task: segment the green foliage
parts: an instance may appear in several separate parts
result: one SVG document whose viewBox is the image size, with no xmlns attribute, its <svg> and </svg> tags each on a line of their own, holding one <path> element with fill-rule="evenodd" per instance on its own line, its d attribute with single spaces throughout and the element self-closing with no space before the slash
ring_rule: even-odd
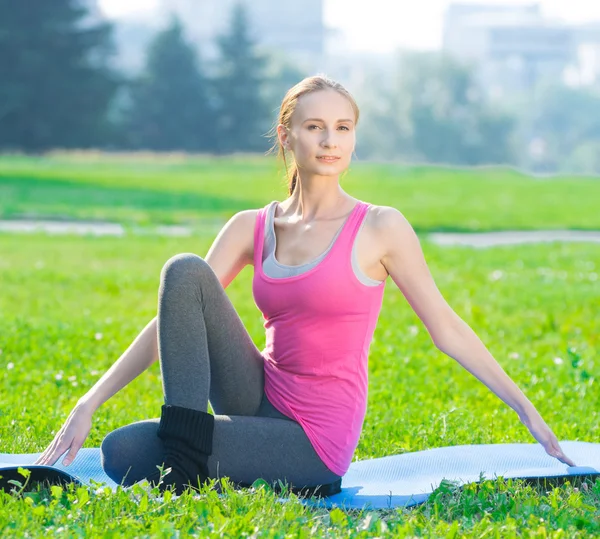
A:
<svg viewBox="0 0 600 539">
<path fill-rule="evenodd" d="M 537 166 L 552 169 L 562 168 L 579 172 L 600 174 L 600 115 L 591 112 L 600 110 L 600 92 L 591 90 L 558 86 L 550 86 L 542 92 L 539 106 L 533 108 L 533 125 L 536 135 L 546 140 L 546 151 Z"/>
<path fill-rule="evenodd" d="M 195 49 L 185 41 L 181 22 L 173 16 L 170 26 L 156 35 L 149 47 L 145 69 L 142 75 L 132 83 L 130 100 L 132 105 L 126 114 L 125 131 L 131 147 L 163 151 L 174 150 L 182 150 L 200 152 L 210 152 L 216 148 L 214 137 L 216 122 L 215 113 L 211 104 L 209 83 L 202 74 L 198 64 Z"/>
<path fill-rule="evenodd" d="M 267 65 L 267 57 L 259 54 L 256 50 L 256 44 L 252 36 L 246 9 L 240 1 L 233 6 L 229 30 L 217 39 L 220 51 L 218 71 L 213 81 L 218 99 L 218 152 L 225 153 L 240 151 L 266 151 L 270 145 L 263 137 L 269 126 L 264 123 L 271 120 L 270 111 L 263 96 L 264 73 Z"/>
<path fill-rule="evenodd" d="M 403 90 L 412 97 L 409 115 L 413 128 L 413 143 L 417 152 L 428 162 L 438 163 L 475 165 L 485 163 L 502 163 L 513 162 L 508 144 L 510 132 L 514 126 L 514 121 L 506 115 L 499 114 L 484 102 L 475 80 L 473 70 L 445 55 L 430 55 L 420 54 L 415 58 L 407 57 L 403 59 L 401 71 L 410 70 Z"/>
<path fill-rule="evenodd" d="M 92 25 L 87 19 L 88 13 L 82 2 L 71 0 L 13 2 L 2 0 L 0 4 L 0 133 L 0 148 L 36 151 L 54 147 L 73 148 L 85 148 L 105 143 L 109 132 L 105 113 L 118 85 L 118 76 L 107 66 L 112 52 L 111 26 L 105 23 Z"/>
<path fill-rule="evenodd" d="M 196 45 L 185 39 L 183 25 L 175 19 L 150 42 L 144 73 L 131 80 L 110 68 L 114 46 L 112 25 L 92 18 L 84 1 L 72 0 L 14 2 L 0 1 L 0 150 L 38 152 L 53 148 L 141 149 L 226 154 L 241 152 L 266 152 L 275 140 L 276 114 L 286 91 L 307 75 L 280 52 L 259 47 L 243 1 L 234 3 L 228 29 L 216 39 L 220 55 L 206 71 L 197 56 Z M 490 101 L 479 81 L 476 66 L 464 64 L 441 52 L 402 52 L 390 73 L 377 73 L 372 65 L 366 69 L 364 88 L 350 88 L 362 109 L 356 155 L 375 160 L 464 165 L 507 164 L 538 172 L 562 172 L 600 175 L 600 124 L 598 118 L 600 96 L 597 89 L 570 88 L 555 80 L 527 95 L 513 94 Z"/>
<path fill-rule="evenodd" d="M 582 141 L 560 165 L 560 170 L 568 170 L 572 173 L 581 174 L 588 174 L 593 173 L 600 176 L 600 136 L 594 140 Z"/>
<path fill-rule="evenodd" d="M 269 60 L 265 70 L 265 83 L 263 90 L 269 110 L 278 113 L 282 101 L 288 90 L 310 74 L 303 70 L 294 63 L 284 54 L 279 51 L 270 51 Z M 274 114 L 271 120 L 275 121 L 278 117 Z"/>
<path fill-rule="evenodd" d="M 366 157 L 386 158 L 403 156 L 409 159 L 433 163 L 473 165 L 488 163 L 514 163 L 511 147 L 511 134 L 517 121 L 505 112 L 499 111 L 486 101 L 475 78 L 475 72 L 471 66 L 463 64 L 445 54 L 413 52 L 401 54 L 396 68 L 397 72 L 391 88 L 373 88 L 372 92 L 377 95 L 366 107 L 369 138 L 357 147 L 364 150 Z"/>
</svg>

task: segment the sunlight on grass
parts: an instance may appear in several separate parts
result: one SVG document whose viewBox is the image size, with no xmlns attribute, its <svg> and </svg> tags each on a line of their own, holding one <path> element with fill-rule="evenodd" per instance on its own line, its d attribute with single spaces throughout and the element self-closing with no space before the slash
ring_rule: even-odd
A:
<svg viewBox="0 0 600 539">
<path fill-rule="evenodd" d="M 2 452 L 35 452 L 43 450 L 77 401 L 123 352 L 156 311 L 160 269 L 176 253 L 193 252 L 204 257 L 215 235 L 198 233 L 192 237 L 172 238 L 153 236 L 110 238 L 0 234 L 0 439 Z M 0 493 L 0 532 L 1 536 L 76 535 L 251 537 L 589 537 L 600 534 L 600 481 L 571 479 L 559 486 L 501 478 L 456 488 L 443 483 L 421 506 L 383 511 L 352 511 L 308 509 L 292 493 L 284 504 L 267 485 L 237 490 L 227 483 L 223 496 L 210 489 L 172 499 L 142 485 L 115 491 L 75 486 L 27 489 L 13 495 Z M 422 240 L 426 258 L 438 287 L 454 310 L 474 329 L 496 359 L 521 388 L 561 440 L 600 441 L 599 364 L 600 246 L 588 244 L 539 244 L 478 250 L 464 247 L 440 247 Z M 369 358 L 369 403 L 356 460 L 460 444 L 535 442 L 513 411 L 453 360 L 435 348 L 425 328 L 392 281 L 388 280 L 382 309 Z M 167 164 L 148 161 L 136 173 L 127 162 L 89 163 L 59 157 L 46 161 L 12 159 L 0 162 L 0 207 L 3 212 L 65 212 L 72 216 L 95 215 L 127 222 L 133 209 L 137 219 L 153 223 L 170 214 L 173 222 L 232 212 L 286 197 L 277 187 L 276 170 L 262 160 L 218 163 L 201 159 Z M 600 215 L 591 209 L 594 190 L 585 180 L 555 180 L 539 194 L 537 183 L 500 172 L 483 183 L 471 173 L 364 166 L 348 184 L 352 196 L 405 209 L 423 229 L 440 227 L 485 229 L 552 225 L 599 228 Z M 153 366 L 97 410 L 85 447 L 97 447 L 109 431 L 131 422 L 158 416 L 163 402 L 159 364 Z M 252 267 L 246 267 L 226 291 L 259 349 L 264 346 L 263 319 L 251 296 Z M 92 198 L 77 199 L 89 188 Z"/>
</svg>

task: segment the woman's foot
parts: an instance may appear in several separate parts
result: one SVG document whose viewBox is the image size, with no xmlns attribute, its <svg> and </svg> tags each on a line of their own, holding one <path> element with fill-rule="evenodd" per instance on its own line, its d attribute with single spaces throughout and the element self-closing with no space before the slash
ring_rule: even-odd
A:
<svg viewBox="0 0 600 539">
<path fill-rule="evenodd" d="M 158 487 L 162 493 L 174 484 L 176 494 L 180 494 L 188 488 L 199 489 L 208 479 L 208 457 L 212 452 L 212 446 L 214 426 L 214 416 L 206 412 L 170 405 L 163 405 L 161 409 L 161 418 L 157 434 L 163 441 L 164 447 L 163 466 L 164 470 L 171 469 L 163 478 Z M 146 478 L 153 484 L 159 483 L 160 477 L 160 470 L 158 469 Z"/>
</svg>

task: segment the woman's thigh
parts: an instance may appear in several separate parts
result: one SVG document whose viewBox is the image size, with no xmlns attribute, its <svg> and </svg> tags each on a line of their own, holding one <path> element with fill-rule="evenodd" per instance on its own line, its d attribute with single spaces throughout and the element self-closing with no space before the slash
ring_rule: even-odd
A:
<svg viewBox="0 0 600 539">
<path fill-rule="evenodd" d="M 256 346 L 214 271 L 203 258 L 192 253 L 181 253 L 169 259 L 162 270 L 159 294 L 159 343 L 165 396 L 169 403 L 191 408 L 206 409 L 205 399 L 209 400 L 215 414 L 232 415 L 254 415 L 259 406 L 264 387 L 264 358 Z M 209 384 L 207 397 L 203 384 Z"/>
<path fill-rule="evenodd" d="M 208 460 L 209 477 L 214 478 L 229 477 L 234 484 L 250 484 L 260 477 L 273 485 L 279 480 L 298 487 L 332 483 L 340 477 L 327 468 L 318 456 L 300 425 L 292 420 L 272 417 L 215 415 L 212 453 Z M 102 442 L 102 464 L 107 474 L 115 481 L 124 485 L 130 485 L 145 478 L 162 463 L 163 449 L 162 441 L 157 435 L 159 417 L 134 423 L 117 429 L 109 434 Z"/>
</svg>

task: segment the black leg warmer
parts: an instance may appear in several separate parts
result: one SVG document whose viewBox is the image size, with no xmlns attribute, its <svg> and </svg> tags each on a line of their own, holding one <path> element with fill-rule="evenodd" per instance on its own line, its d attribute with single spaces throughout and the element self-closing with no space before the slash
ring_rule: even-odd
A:
<svg viewBox="0 0 600 539">
<path fill-rule="evenodd" d="M 196 488 L 203 484 L 208 477 L 208 457 L 212 452 L 214 424 L 214 416 L 206 412 L 172 405 L 163 405 L 161 409 L 161 417 L 157 434 L 163 441 L 165 449 L 163 462 L 165 468 L 171 468 L 171 472 L 163 477 L 163 482 L 158 486 L 161 493 L 174 484 L 176 494 L 181 494 L 189 486 Z M 147 478 L 152 483 L 158 483 L 160 476 L 159 469 Z"/>
</svg>

